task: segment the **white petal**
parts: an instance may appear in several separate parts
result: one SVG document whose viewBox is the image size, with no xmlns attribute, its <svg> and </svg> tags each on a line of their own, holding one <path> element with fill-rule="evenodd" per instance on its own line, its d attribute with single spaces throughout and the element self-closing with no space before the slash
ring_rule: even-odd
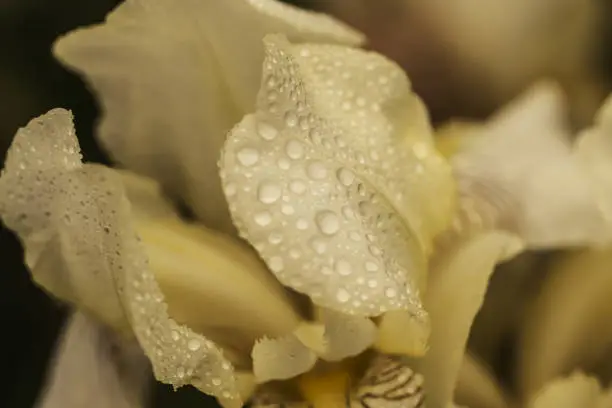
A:
<svg viewBox="0 0 612 408">
<path fill-rule="evenodd" d="M 145 407 L 145 393 L 150 373 L 147 359 L 137 345 L 119 337 L 93 319 L 77 311 L 67 323 L 54 357 L 51 361 L 50 373 L 43 392 L 36 406 L 40 408 L 80 408 L 84 407 L 97 408 L 130 408 Z"/>
<path fill-rule="evenodd" d="M 463 360 L 466 343 L 473 320 L 482 304 L 489 278 L 498 262 L 515 253 L 520 244 L 515 236 L 495 231 L 477 235 L 456 247 L 454 251 L 440 255 L 435 261 L 426 293 L 425 304 L 431 318 L 432 326 L 429 349 L 426 355 L 415 368 L 428 379 L 425 385 L 429 408 L 443 408 L 452 402 L 458 374 Z"/>
<path fill-rule="evenodd" d="M 358 45 L 363 39 L 362 35 L 326 16 L 299 10 L 272 0 L 127 0 L 109 15 L 105 23 L 71 33 L 59 40 L 54 49 L 55 55 L 68 66 L 83 74 L 100 99 L 104 114 L 98 134 L 105 147 L 122 165 L 161 181 L 165 189 L 183 198 L 207 226 L 234 233 L 218 179 L 217 162 L 226 133 L 245 113 L 253 108 L 261 72 L 263 49 L 261 41 L 265 34 L 278 32 L 285 33 L 297 41 L 334 42 Z"/>
<path fill-rule="evenodd" d="M 317 361 L 317 355 L 306 347 L 294 336 L 286 336 L 286 337 L 274 339 L 263 338 L 258 341 L 253 349 L 252 355 L 253 361 L 253 371 L 258 382 L 262 383 L 273 380 L 280 380 L 292 378 L 309 370 L 314 366 Z"/>
<path fill-rule="evenodd" d="M 609 271 L 612 266 L 612 251 L 607 249 L 599 251 L 589 251 L 571 254 L 563 257 L 554 264 L 533 303 L 525 314 L 525 321 L 519 335 L 517 381 L 522 394 L 526 397 L 530 396 L 548 382 L 560 375 L 564 375 L 577 367 L 594 369 L 607 354 L 612 344 L 612 329 L 608 323 L 612 308 L 610 301 L 612 294 L 612 276 Z"/>
<path fill-rule="evenodd" d="M 580 373 L 576 373 L 564 379 L 559 379 L 547 384 L 533 399 L 529 401 L 528 408 L 574 408 L 581 407 L 588 408 L 592 407 L 594 408 L 598 407 L 598 402 L 602 396 L 602 390 L 600 385 L 596 379 Z"/>
<path fill-rule="evenodd" d="M 598 195 L 598 183 L 589 172 L 588 166 L 582 165 L 570 143 L 570 135 L 563 122 L 564 109 L 561 91 L 551 84 L 541 83 L 534 87 L 503 111 L 482 129 L 483 135 L 479 143 L 455 156 L 453 163 L 464 205 L 465 227 L 478 222 L 485 227 L 498 227 L 517 233 L 531 246 L 540 247 L 582 245 L 601 241 L 605 238 L 609 238 L 612 224 L 607 220 Z"/>
<path fill-rule="evenodd" d="M 407 138 L 413 137 L 423 144 L 422 152 L 426 158 L 432 155 L 426 133 L 400 134 L 410 128 L 407 122 L 393 128 L 383 112 L 373 115 L 373 121 L 385 126 L 372 134 L 372 148 L 365 150 L 364 134 L 345 124 L 360 116 L 353 111 L 342 113 L 323 103 L 322 79 L 314 74 L 318 65 L 328 71 L 335 58 L 347 65 L 346 72 L 356 78 L 369 78 L 362 70 L 371 70 L 374 79 L 384 76 L 393 85 L 378 84 L 379 90 L 373 93 L 374 101 L 382 99 L 381 105 L 393 112 L 405 110 L 418 130 L 425 121 L 420 105 L 409 93 L 402 99 L 392 91 L 398 87 L 408 92 L 408 84 L 395 65 L 377 55 L 347 48 L 327 46 L 292 47 L 281 37 L 267 38 L 267 54 L 257 113 L 246 117 L 229 135 L 221 163 L 224 186 L 236 224 L 243 235 L 257 250 L 282 283 L 310 296 L 315 304 L 352 315 L 375 316 L 391 310 L 408 310 L 419 319 L 426 321 L 419 297 L 425 271 L 423 243 L 431 229 L 419 224 L 427 212 L 421 202 L 411 200 L 410 186 L 417 188 L 432 172 L 419 173 L 413 169 L 421 162 L 416 152 L 401 147 Z M 326 86 L 339 92 L 360 91 L 344 82 L 332 82 Z M 436 189 L 449 180 L 440 177 L 431 189 L 437 193 L 447 189 Z M 428 217 L 423 224 L 439 226 Z M 379 154 L 378 158 L 370 156 L 371 151 Z M 394 171 L 382 176 L 385 169 Z M 448 197 L 443 194 L 439 197 L 443 201 Z"/>
<path fill-rule="evenodd" d="M 103 306 L 110 306 L 125 313 L 142 348 L 152 364 L 155 376 L 161 381 L 179 386 L 191 383 L 204 392 L 217 396 L 227 406 L 239 406 L 240 402 L 231 365 L 213 343 L 188 328 L 177 323 L 168 316 L 166 304 L 154 276 L 149 270 L 146 256 L 132 225 L 129 206 L 120 180 L 110 169 L 90 164 L 79 167 L 69 159 L 79 152 L 73 150 L 77 144 L 69 112 L 57 110 L 32 122 L 26 130 L 19 132 L 10 151 L 7 166 L 0 180 L 0 214 L 19 235 L 27 247 L 37 227 L 50 232 L 50 245 L 61 254 L 62 263 L 55 270 L 55 279 L 61 282 L 73 297 L 66 299 L 95 311 L 106 310 Z M 28 263 L 36 280 L 36 262 L 48 264 L 39 258 L 46 253 L 44 248 L 36 258 L 35 264 Z M 46 246 L 39 240 L 35 249 L 39 250 Z M 27 215 L 24 224 L 19 224 L 22 213 Z M 32 248 L 26 247 L 26 253 L 32 253 Z M 36 194 L 41 194 L 41 200 L 36 199 Z"/>
</svg>

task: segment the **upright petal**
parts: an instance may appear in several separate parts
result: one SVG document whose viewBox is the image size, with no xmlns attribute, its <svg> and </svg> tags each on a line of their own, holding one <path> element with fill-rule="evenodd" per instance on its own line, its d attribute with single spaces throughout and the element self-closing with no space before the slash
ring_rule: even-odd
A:
<svg viewBox="0 0 612 408">
<path fill-rule="evenodd" d="M 528 245 L 537 247 L 568 246 L 598 243 L 610 240 L 612 228 L 609 215 L 612 201 L 610 197 L 601 198 L 611 190 L 602 188 L 602 179 L 592 175 L 592 166 L 586 165 L 579 159 L 586 145 L 582 143 L 572 147 L 570 134 L 564 125 L 564 108 L 561 91 L 550 83 L 541 83 L 533 88 L 494 118 L 490 124 L 482 128 L 480 142 L 459 153 L 452 159 L 459 186 L 464 219 L 463 226 L 469 228 L 474 225 L 502 228 L 516 233 L 525 239 Z M 602 149 L 597 159 L 598 173 L 603 175 L 602 166 L 609 166 L 611 149 Z M 598 142 L 608 138 L 597 136 Z"/>
<path fill-rule="evenodd" d="M 100 99 L 103 115 L 98 134 L 106 149 L 124 166 L 161 181 L 165 189 L 186 201 L 207 226 L 234 233 L 221 189 L 216 166 L 226 133 L 255 103 L 263 56 L 262 38 L 269 33 L 282 32 L 297 41 L 333 42 L 356 45 L 364 39 L 360 34 L 327 16 L 300 10 L 273 0 L 127 0 L 109 15 L 105 23 L 70 33 L 57 42 L 54 51 L 59 60 L 84 75 Z"/>
<path fill-rule="evenodd" d="M 34 260 L 26 259 L 34 277 L 38 279 L 38 264 L 44 265 L 45 278 L 58 282 L 55 286 L 65 291 L 58 294 L 103 316 L 107 315 L 105 307 L 110 307 L 115 312 L 124 314 L 143 350 L 151 362 L 155 377 L 177 387 L 191 383 L 204 392 L 217 396 L 227 406 L 239 406 L 240 400 L 232 367 L 218 347 L 210 341 L 169 317 L 166 304 L 154 276 L 149 270 L 148 261 L 132 225 L 129 205 L 121 182 L 111 170 L 91 164 L 77 165 L 78 149 L 70 114 L 63 110 L 55 110 L 35 120 L 18 133 L 8 155 L 7 165 L 0 180 L 0 214 L 10 227 L 18 233 L 25 247 L 26 254 L 35 255 Z M 56 259 L 60 263 L 50 267 Z"/>
<path fill-rule="evenodd" d="M 489 278 L 498 262 L 516 254 L 521 245 L 520 241 L 514 236 L 504 233 L 495 231 L 476 235 L 471 239 L 458 245 L 452 252 L 444 254 L 435 261 L 426 293 L 425 305 L 431 317 L 432 327 L 429 349 L 425 357 L 417 363 L 415 368 L 427 379 L 425 386 L 429 408 L 445 408 L 452 402 L 459 372 L 464 356 L 466 343 L 473 320 L 483 301 Z"/>
<path fill-rule="evenodd" d="M 408 81 L 394 64 L 378 55 L 344 47 L 323 45 L 292 46 L 285 39 L 276 36 L 266 39 L 267 54 L 257 113 L 248 116 L 230 132 L 221 163 L 224 188 L 235 222 L 241 233 L 256 249 L 282 283 L 309 296 L 319 306 L 352 315 L 377 316 L 392 310 L 407 310 L 421 323 L 419 329 L 426 331 L 426 321 L 419 294 L 424 284 L 426 247 L 452 209 L 452 187 L 449 170 L 433 150 L 426 117 L 420 102 L 410 91 Z M 431 183 L 429 190 L 423 190 L 427 180 Z M 404 119 L 393 121 L 403 111 Z M 442 204 L 426 207 L 434 201 Z M 361 126 L 370 126 L 367 133 Z"/>
<path fill-rule="evenodd" d="M 81 408 L 86 406 L 92 408 L 144 408 L 146 404 L 145 397 L 146 385 L 150 380 L 150 371 L 148 361 L 137 344 L 122 338 L 90 317 L 77 311 L 68 321 L 55 356 L 52 360 L 45 388 L 37 404 L 37 408 Z"/>
</svg>

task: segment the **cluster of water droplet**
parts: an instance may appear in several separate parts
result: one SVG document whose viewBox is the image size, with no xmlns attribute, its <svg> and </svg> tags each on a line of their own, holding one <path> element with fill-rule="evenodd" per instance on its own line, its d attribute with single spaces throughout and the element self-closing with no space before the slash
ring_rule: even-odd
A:
<svg viewBox="0 0 612 408">
<path fill-rule="evenodd" d="M 391 124 L 381 119 L 381 103 L 369 101 L 364 95 L 344 90 L 353 89 L 339 82 L 345 75 L 336 61 L 338 48 L 323 46 L 292 48 L 282 42 L 270 40 L 268 46 L 258 113 L 247 117 L 229 136 L 221 164 L 224 188 L 236 225 L 244 237 L 252 243 L 282 283 L 309 295 L 317 304 L 351 314 L 375 316 L 390 310 L 411 307 L 418 304 L 419 274 L 423 269 L 423 254 L 405 218 L 407 211 L 400 211 L 394 192 L 401 196 L 404 186 L 392 168 L 399 160 L 388 141 L 394 132 Z M 389 74 L 374 85 L 378 87 L 388 84 L 393 75 Z M 322 100 L 331 100 L 339 106 L 330 106 Z M 350 58 L 350 50 L 338 56 Z M 323 77 L 331 78 L 332 82 L 322 82 Z M 368 112 L 376 112 L 371 121 Z M 329 95 L 335 91 L 336 99 Z M 370 61 L 374 69 L 379 67 Z"/>
<path fill-rule="evenodd" d="M 1 179 L 1 214 L 8 226 L 16 231 L 27 245 L 29 235 L 49 229 L 56 233 L 48 235 L 53 250 L 36 254 L 50 259 L 36 259 L 42 265 L 60 259 L 53 267 L 53 272 L 58 276 L 44 280 L 65 299 L 98 314 L 104 321 L 114 323 L 127 317 L 159 380 L 178 386 L 191 383 L 205 392 L 227 400 L 237 399 L 233 369 L 216 346 L 205 338 L 172 320 L 168 315 L 164 298 L 150 269 L 138 238 L 131 225 L 130 211 L 121 183 L 111 170 L 101 166 L 81 163 L 80 151 L 69 112 L 55 110 L 32 122 L 18 133 L 10 150 Z M 26 252 L 39 249 L 41 243 L 34 249 L 26 247 Z"/>
</svg>

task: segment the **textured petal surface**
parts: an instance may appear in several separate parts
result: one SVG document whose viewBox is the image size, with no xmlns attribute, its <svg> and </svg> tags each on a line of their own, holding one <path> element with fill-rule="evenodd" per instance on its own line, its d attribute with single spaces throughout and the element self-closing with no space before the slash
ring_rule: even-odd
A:
<svg viewBox="0 0 612 408">
<path fill-rule="evenodd" d="M 527 405 L 528 408 L 575 408 L 579 407 L 590 408 L 597 408 L 599 400 L 603 397 L 601 387 L 596 378 L 589 377 L 581 373 L 575 373 L 569 377 L 553 381 L 545 386 Z"/>
<path fill-rule="evenodd" d="M 572 148 L 571 136 L 564 124 L 564 106 L 561 91 L 552 84 L 541 82 L 497 115 L 490 124 L 482 128 L 483 136 L 478 143 L 458 154 L 452 160 L 459 186 L 463 219 L 460 228 L 487 227 L 496 226 L 519 234 L 530 246 L 545 247 L 564 245 L 582 245 L 609 239 L 611 225 L 604 209 L 610 211 L 609 200 L 601 201 L 601 180 L 592 175 L 592 170 L 578 159 L 582 145 Z M 599 152 L 598 162 L 609 167 L 610 148 Z M 603 204 L 608 204 L 608 208 L 603 208 Z"/>
<path fill-rule="evenodd" d="M 320 318 L 325 325 L 325 335 L 328 340 L 328 348 L 322 356 L 322 358 L 328 361 L 339 361 L 345 358 L 358 355 L 372 345 L 375 341 L 377 329 L 375 324 L 368 318 L 356 316 L 350 316 L 330 310 L 322 310 Z"/>
<path fill-rule="evenodd" d="M 329 42 L 357 45 L 364 39 L 359 33 L 326 16 L 300 10 L 273 0 L 127 0 L 109 15 L 105 23 L 71 33 L 59 40 L 55 47 L 55 54 L 62 62 L 84 75 L 99 97 L 104 112 L 98 134 L 103 144 L 122 165 L 161 181 L 166 189 L 184 199 L 207 226 L 234 232 L 221 190 L 216 166 L 226 133 L 248 111 L 253 109 L 260 78 L 263 55 L 262 38 L 269 33 L 284 33 L 296 41 Z"/>
<path fill-rule="evenodd" d="M 444 223 L 433 220 L 424 204 L 432 193 L 450 214 L 450 173 L 433 151 L 422 106 L 411 92 L 406 79 L 394 64 L 375 54 L 337 46 L 292 46 L 283 38 L 274 35 L 266 40 L 267 53 L 257 113 L 246 117 L 231 133 L 226 144 L 221 164 L 224 188 L 234 220 L 241 233 L 256 249 L 282 283 L 310 296 L 316 305 L 353 315 L 376 316 L 391 310 L 407 309 L 421 320 L 426 321 L 419 295 L 425 279 L 425 247 L 432 232 Z M 370 78 L 376 84 L 357 88 L 349 78 Z M 418 191 L 427 179 L 432 183 L 426 195 L 414 197 L 411 187 Z M 345 64 L 325 82 L 319 71 L 329 73 L 336 61 Z M 353 121 L 373 126 L 368 138 Z M 404 120 L 392 125 L 390 118 L 403 112 Z M 327 91 L 335 91 L 335 104 L 329 104 Z M 353 92 L 350 106 L 343 108 L 348 99 L 348 92 Z M 431 171 L 424 169 L 435 162 L 440 166 Z"/>
<path fill-rule="evenodd" d="M 69 112 L 55 109 L 46 115 L 32 121 L 26 129 L 19 132 L 10 150 L 7 165 L 0 181 L 0 213 L 10 227 L 18 233 L 29 254 L 41 249 L 34 264 L 27 260 L 36 279 L 36 263 L 49 264 L 41 256 L 60 252 L 62 263 L 54 268 L 46 268 L 46 272 L 53 271 L 56 279 L 69 287 L 71 296 L 68 300 L 98 312 L 103 305 L 97 298 L 90 298 L 92 292 L 100 297 L 109 296 L 105 301 L 124 313 L 143 350 L 151 362 L 155 376 L 161 381 L 180 386 L 191 383 L 204 392 L 217 396 L 226 406 L 239 406 L 240 402 L 231 365 L 216 346 L 207 339 L 174 321 L 168 316 L 166 303 L 153 274 L 149 270 L 147 258 L 132 225 L 129 205 L 121 181 L 115 173 L 104 167 L 88 164 L 80 166 L 71 157 L 79 154 Z M 52 236 L 47 241 L 37 240 L 33 250 L 30 238 L 38 228 Z M 21 213 L 26 214 L 24 224 L 19 223 Z M 54 251 L 47 251 L 47 245 L 53 245 Z"/>
<path fill-rule="evenodd" d="M 146 384 L 149 382 L 150 370 L 148 362 L 137 344 L 126 341 L 90 317 L 77 311 L 70 319 L 65 328 L 51 366 L 45 388 L 36 406 L 40 408 L 80 408 L 84 407 L 99 408 L 141 408 L 146 406 L 145 401 Z"/>
<path fill-rule="evenodd" d="M 579 252 L 561 257 L 552 267 L 537 296 L 525 315 L 525 321 L 519 334 L 517 381 L 523 395 L 527 397 L 532 395 L 548 382 L 561 375 L 565 375 L 575 367 L 595 369 L 607 355 L 612 345 L 612 329 L 608 323 L 612 308 L 610 301 L 612 294 L 612 250 L 607 250 Z"/>
<path fill-rule="evenodd" d="M 475 316 L 482 304 L 489 279 L 497 263 L 515 254 L 520 245 L 516 237 L 502 232 L 490 232 L 476 235 L 471 239 L 460 244 L 451 252 L 441 255 L 434 263 L 425 299 L 425 305 L 430 315 L 432 324 L 430 347 L 426 356 L 416 364 L 416 369 L 427 378 L 426 388 L 428 407 L 435 408 L 443 408 L 452 402 L 457 379 L 464 356 L 465 348 L 471 325 Z"/>
</svg>

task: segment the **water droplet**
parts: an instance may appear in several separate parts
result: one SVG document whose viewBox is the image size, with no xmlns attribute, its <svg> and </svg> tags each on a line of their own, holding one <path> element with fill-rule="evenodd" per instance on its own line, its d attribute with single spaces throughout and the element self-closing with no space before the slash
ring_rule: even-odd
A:
<svg viewBox="0 0 612 408">
<path fill-rule="evenodd" d="M 171 332 L 171 337 L 174 341 L 178 341 L 180 337 L 178 332 L 174 330 L 172 331 Z"/>
<path fill-rule="evenodd" d="M 388 288 L 385 290 L 385 294 L 388 298 L 392 298 L 396 296 L 397 295 L 397 291 L 393 288 Z"/>
<path fill-rule="evenodd" d="M 370 245 L 369 248 L 370 253 L 374 256 L 377 257 L 381 255 L 381 251 L 378 247 L 374 245 Z"/>
<path fill-rule="evenodd" d="M 285 114 L 285 122 L 287 126 L 291 127 L 295 127 L 297 124 L 298 120 L 297 115 L 293 112 L 290 111 Z"/>
<path fill-rule="evenodd" d="M 314 144 L 319 144 L 321 141 L 321 136 L 320 132 L 316 129 L 311 129 L 311 130 L 309 133 L 309 137 Z"/>
<path fill-rule="evenodd" d="M 376 280 L 372 279 L 367 282 L 369 283 L 367 283 L 370 288 L 376 288 L 378 286 L 378 282 Z"/>
<path fill-rule="evenodd" d="M 236 185 L 233 183 L 229 183 L 225 185 L 225 194 L 229 197 L 233 196 L 236 194 L 237 190 Z"/>
<path fill-rule="evenodd" d="M 352 269 L 351 264 L 347 261 L 342 259 L 335 262 L 335 269 L 338 274 L 342 276 L 347 276 L 351 274 L 352 273 Z"/>
<path fill-rule="evenodd" d="M 289 169 L 291 165 L 288 159 L 284 158 L 280 158 L 277 163 L 280 169 L 285 170 Z"/>
<path fill-rule="evenodd" d="M 355 214 L 352 208 L 348 206 L 344 206 L 342 209 L 342 213 L 345 218 L 349 220 L 354 219 L 355 215 Z"/>
<path fill-rule="evenodd" d="M 349 292 L 345 289 L 341 288 L 337 290 L 336 295 L 337 300 L 342 303 L 345 303 L 349 301 L 351 297 Z"/>
<path fill-rule="evenodd" d="M 316 216 L 316 222 L 319 229 L 323 234 L 330 235 L 337 233 L 340 228 L 340 224 L 338 216 L 334 212 L 327 210 L 319 212 Z"/>
<path fill-rule="evenodd" d="M 262 139 L 269 141 L 272 140 L 278 135 L 278 130 L 272 126 L 264 122 L 260 122 L 257 127 L 258 129 L 258 133 Z"/>
<path fill-rule="evenodd" d="M 275 183 L 271 182 L 264 182 L 260 184 L 258 191 L 258 197 L 261 202 L 267 204 L 271 204 L 275 202 L 280 198 L 281 194 L 281 190 L 280 186 Z"/>
<path fill-rule="evenodd" d="M 289 140 L 286 145 L 286 149 L 285 149 L 288 156 L 292 159 L 297 160 L 303 157 L 304 153 L 304 147 L 302 143 L 296 140 Z"/>
<path fill-rule="evenodd" d="M 268 237 L 268 240 L 271 244 L 276 245 L 280 244 L 282 241 L 282 236 L 280 233 L 276 232 L 272 232 Z"/>
<path fill-rule="evenodd" d="M 263 227 L 268 225 L 271 223 L 272 219 L 270 212 L 266 211 L 262 211 L 262 212 L 255 214 L 254 219 L 257 224 Z"/>
<path fill-rule="evenodd" d="M 240 163 L 244 166 L 251 166 L 257 163 L 259 159 L 259 152 L 255 149 L 250 147 L 246 147 L 241 149 L 237 153 L 237 158 Z"/>
<path fill-rule="evenodd" d="M 295 213 L 295 211 L 294 207 L 288 204 L 284 204 L 281 208 L 281 212 L 286 215 L 291 215 Z"/>
<path fill-rule="evenodd" d="M 314 237 L 310 242 L 311 247 L 317 254 L 321 254 L 325 253 L 327 249 L 327 246 L 326 241 L 318 237 Z"/>
<path fill-rule="evenodd" d="M 301 252 L 297 249 L 291 249 L 289 252 L 290 257 L 294 259 L 297 259 L 301 257 Z"/>
<path fill-rule="evenodd" d="M 220 386 L 222 383 L 221 379 L 215 377 L 215 378 L 212 379 L 212 384 L 216 386 Z"/>
<path fill-rule="evenodd" d="M 327 175 L 327 170 L 323 163 L 318 161 L 314 161 L 316 162 L 312 162 L 308 165 L 307 172 L 308 176 L 315 180 L 319 180 L 324 179 Z"/>
<path fill-rule="evenodd" d="M 305 192 L 307 188 L 306 183 L 300 180 L 292 180 L 289 185 L 290 190 L 295 193 L 298 194 L 302 195 L 300 194 L 306 193 Z"/>
<path fill-rule="evenodd" d="M 354 173 L 350 170 L 346 168 L 340 168 L 337 172 L 337 176 L 339 181 L 345 186 L 350 186 L 354 181 L 355 177 Z"/>
<path fill-rule="evenodd" d="M 276 273 L 282 271 L 284 267 L 284 264 L 282 258 L 278 256 L 274 256 L 270 258 L 268 265 L 269 266 L 271 271 Z"/>
<path fill-rule="evenodd" d="M 199 340 L 195 339 L 191 339 L 188 343 L 188 349 L 195 352 L 196 351 L 201 347 L 201 344 Z"/>
<path fill-rule="evenodd" d="M 365 269 L 370 272 L 376 272 L 379 268 L 378 264 L 374 262 L 370 261 L 366 261 L 365 265 Z"/>
<path fill-rule="evenodd" d="M 351 231 L 349 234 L 350 239 L 357 242 L 358 241 L 360 241 L 362 236 L 361 235 L 359 232 L 355 231 Z"/>
<path fill-rule="evenodd" d="M 296 227 L 300 230 L 304 230 L 308 228 L 308 221 L 302 218 L 299 218 L 296 223 Z"/>
</svg>

